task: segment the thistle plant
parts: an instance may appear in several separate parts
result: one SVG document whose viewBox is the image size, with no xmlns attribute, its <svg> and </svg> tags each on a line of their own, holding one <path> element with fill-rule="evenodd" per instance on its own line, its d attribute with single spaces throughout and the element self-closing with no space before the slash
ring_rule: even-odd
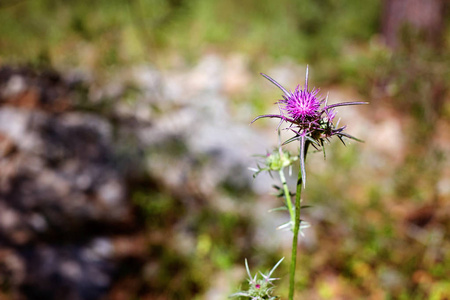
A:
<svg viewBox="0 0 450 300">
<path fill-rule="evenodd" d="M 280 119 L 278 130 L 283 123 L 287 123 L 287 127 L 283 129 L 293 132 L 294 136 L 285 141 L 283 145 L 296 141 L 300 141 L 300 165 L 301 177 L 304 188 L 306 183 L 305 160 L 308 147 L 311 144 L 314 148 L 322 150 L 325 156 L 325 143 L 330 141 L 330 137 L 337 136 L 345 146 L 343 136 L 357 141 L 362 141 L 344 132 L 346 126 L 338 127 L 338 124 L 334 125 L 333 121 L 336 115 L 335 108 L 341 106 L 368 104 L 367 102 L 346 102 L 328 105 L 328 96 L 324 99 L 320 99 L 319 90 L 314 88 L 310 91 L 308 89 L 308 68 L 307 66 L 306 73 L 305 85 L 303 89 L 298 85 L 294 91 L 288 91 L 272 78 L 265 74 L 260 74 L 270 81 L 283 91 L 282 99 L 277 102 L 280 110 L 280 114 L 271 114 L 261 115 L 255 118 L 252 123 L 261 118 L 276 118 Z"/>
<path fill-rule="evenodd" d="M 362 141 L 344 132 L 346 126 L 339 127 L 339 120 L 335 125 L 336 108 L 342 106 L 369 104 L 365 102 L 346 102 L 328 105 L 328 94 L 324 99 L 319 95 L 320 90 L 315 88 L 309 89 L 308 84 L 308 68 L 307 66 L 305 84 L 302 88 L 299 84 L 294 91 L 285 89 L 282 85 L 264 73 L 260 74 L 279 88 L 283 93 L 282 98 L 276 102 L 279 108 L 279 114 L 267 114 L 256 117 L 252 122 L 264 118 L 276 118 L 280 120 L 277 129 L 279 140 L 278 150 L 266 155 L 262 165 L 258 163 L 254 176 L 264 171 L 273 172 L 278 172 L 282 187 L 276 187 L 278 191 L 278 196 L 284 199 L 286 205 L 281 208 L 289 211 L 290 220 L 277 228 L 281 229 L 286 228 L 293 230 L 292 251 L 291 255 L 289 289 L 289 300 L 293 300 L 297 257 L 298 236 L 302 229 L 310 226 L 305 221 L 301 220 L 300 215 L 301 209 L 307 206 L 301 206 L 301 189 L 306 187 L 306 178 L 305 163 L 308 150 L 310 146 L 323 153 L 326 158 L 325 146 L 335 135 L 345 145 L 344 138 Z M 300 161 L 295 194 L 290 192 L 285 178 L 284 169 L 291 168 L 296 161 Z M 299 142 L 299 153 L 295 156 L 283 149 L 284 144 Z M 282 143 L 281 139 L 281 130 L 290 133 L 290 137 Z M 252 297 L 242 292 L 233 295 Z M 274 298 L 251 298 L 255 299 L 276 299 Z M 248 266 L 246 261 L 246 267 L 250 277 Z M 255 282 L 256 276 L 250 285 Z M 295 197 L 294 203 L 291 201 Z"/>
</svg>

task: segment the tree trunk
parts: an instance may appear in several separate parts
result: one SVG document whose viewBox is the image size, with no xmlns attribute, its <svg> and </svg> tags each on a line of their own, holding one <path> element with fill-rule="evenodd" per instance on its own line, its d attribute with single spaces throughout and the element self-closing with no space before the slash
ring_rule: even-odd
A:
<svg viewBox="0 0 450 300">
<path fill-rule="evenodd" d="M 387 46 L 394 49 L 401 45 L 403 35 L 408 32 L 404 30 L 411 30 L 413 34 L 417 34 L 424 39 L 424 41 L 435 47 L 439 47 L 443 41 L 445 10 L 445 0 L 384 0 L 384 7 L 382 25 L 382 32 Z"/>
</svg>

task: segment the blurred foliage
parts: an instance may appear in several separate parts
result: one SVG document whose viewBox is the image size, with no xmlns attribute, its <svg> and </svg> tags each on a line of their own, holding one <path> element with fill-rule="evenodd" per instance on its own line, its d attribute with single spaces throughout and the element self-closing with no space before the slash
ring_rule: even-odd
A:
<svg viewBox="0 0 450 300">
<path fill-rule="evenodd" d="M 349 44 L 363 43 L 379 28 L 380 0 L 363 1 L 351 0 L 340 1 L 328 0 L 315 1 L 285 0 L 275 2 L 266 0 L 226 1 L 192 0 L 151 0 L 77 1 L 67 2 L 55 0 L 10 1 L 0 6 L 0 17 L 2 24 L 0 31 L 0 58 L 7 62 L 80 66 L 85 66 L 101 68 L 138 61 L 151 61 L 157 64 L 165 61 L 164 53 L 181 55 L 188 59 L 197 57 L 209 49 L 247 53 L 256 60 L 288 56 L 311 63 L 320 63 L 326 68 L 328 63 L 344 53 Z"/>
<path fill-rule="evenodd" d="M 358 88 L 361 93 L 371 99 L 371 103 L 377 106 L 384 105 L 394 109 L 403 120 L 405 145 L 405 160 L 394 175 L 396 196 L 404 199 L 415 200 L 419 203 L 425 199 L 431 199 L 436 197 L 436 183 L 444 171 L 444 161 L 447 157 L 443 150 L 432 144 L 436 141 L 436 131 L 439 123 L 450 119 L 450 108 L 448 99 L 450 88 L 450 44 L 448 39 L 440 48 L 429 45 L 421 34 L 408 26 L 402 31 L 400 46 L 394 51 L 375 44 L 371 45 L 367 54 L 357 54 L 345 64 L 346 72 L 345 81 Z M 450 22 L 446 27 L 447 36 L 450 36 Z"/>
<path fill-rule="evenodd" d="M 112 68 L 149 61 L 157 65 L 170 65 L 176 55 L 192 62 L 207 51 L 244 53 L 251 57 L 251 65 L 269 65 L 288 56 L 298 62 L 314 65 L 315 82 L 352 85 L 375 105 L 388 102 L 410 120 L 406 134 L 408 142 L 406 159 L 393 176 L 394 188 L 386 192 L 378 184 L 376 179 L 363 176 L 356 147 L 327 150 L 327 172 L 314 174 L 304 198 L 315 207 L 305 211 L 306 221 L 310 215 L 319 221 L 313 226 L 317 241 L 316 245 L 302 249 L 299 262 L 298 289 L 305 298 L 313 294 L 318 299 L 333 299 L 339 295 L 346 299 L 447 299 L 450 288 L 450 224 L 447 218 L 420 225 L 406 215 L 412 209 L 408 203 L 435 205 L 435 184 L 441 173 L 444 154 L 428 144 L 439 119 L 450 119 L 450 108 L 445 101 L 450 87 L 450 46 L 447 40 L 439 51 L 428 47 L 406 32 L 402 48 L 394 52 L 379 45 L 377 34 L 380 27 L 381 0 L 322 0 L 318 1 L 284 0 L 213 1 L 209 0 L 81 0 L 68 2 L 55 0 L 10 0 L 0 2 L 0 64 L 29 64 L 40 67 L 85 68 L 99 72 L 110 72 Z M 146 296 L 158 299 L 191 299 L 201 294 L 211 286 L 215 274 L 227 271 L 247 258 L 256 257 L 254 264 L 272 266 L 280 257 L 289 255 L 271 251 L 254 251 L 252 238 L 256 230 L 248 213 L 233 214 L 212 209 L 203 196 L 175 193 L 149 178 L 148 182 L 133 185 L 132 199 L 144 231 L 147 254 L 146 259 L 133 261 L 119 273 L 118 281 L 125 284 L 131 277 L 130 299 Z M 268 98 L 250 87 L 252 105 L 261 110 Z M 242 196 L 242 202 L 254 200 L 250 194 L 231 190 L 226 183 L 222 188 L 229 197 Z M 182 156 L 184 145 L 165 145 L 169 155 Z M 193 243 L 194 252 L 184 252 L 179 242 Z M 276 273 L 286 278 L 288 264 L 283 263 Z M 286 280 L 279 282 L 280 294 L 287 294 Z M 109 110 L 105 101 L 105 107 L 88 108 L 103 112 Z M 139 93 L 130 86 L 130 94 Z"/>
<path fill-rule="evenodd" d="M 308 270 L 315 270 L 314 274 L 309 272 L 308 287 L 320 288 L 324 280 L 331 289 L 330 296 L 322 295 L 322 299 L 332 299 L 337 295 L 348 293 L 350 299 L 366 299 L 377 294 L 382 299 L 427 299 L 441 292 L 444 287 L 448 287 L 448 279 L 450 267 L 449 244 L 450 221 L 439 216 L 431 219 L 420 219 L 429 209 L 435 213 L 440 204 L 431 200 L 421 200 L 431 205 L 414 207 L 414 203 L 395 203 L 389 193 L 380 194 L 380 185 L 376 183 L 370 184 L 362 167 L 357 163 L 360 155 L 357 151 L 357 145 L 353 145 L 344 150 L 336 144 L 327 159 L 327 169 L 333 169 L 324 173 L 320 172 L 314 174 L 315 178 L 306 191 L 306 196 L 313 207 L 306 212 L 306 217 L 313 216 L 319 222 L 313 226 L 318 242 L 317 246 L 306 248 L 307 252 L 302 258 L 302 265 Z M 339 290 L 334 289 L 330 281 L 337 280 L 343 284 Z M 449 289 L 445 290 L 437 299 L 444 299 L 449 296 Z M 326 189 L 322 186 L 326 181 Z"/>
<path fill-rule="evenodd" d="M 247 216 L 221 212 L 204 205 L 193 204 L 192 201 L 202 202 L 206 199 L 192 199 L 192 195 L 185 194 L 184 196 L 176 195 L 158 185 L 142 184 L 140 188 L 134 187 L 132 198 L 143 223 L 144 232 L 148 237 L 146 242 L 148 252 L 144 259 L 134 269 L 119 272 L 119 281 L 124 281 L 131 278 L 135 281 L 134 288 L 128 293 L 137 297 L 163 297 L 169 299 L 191 299 L 200 294 L 214 282 L 214 276 L 220 272 L 229 270 L 236 261 L 242 261 L 245 254 L 249 255 L 251 242 L 248 238 L 251 233 L 252 224 Z M 185 205 L 190 202 L 193 206 Z M 147 182 L 153 182 L 151 178 Z"/>
</svg>

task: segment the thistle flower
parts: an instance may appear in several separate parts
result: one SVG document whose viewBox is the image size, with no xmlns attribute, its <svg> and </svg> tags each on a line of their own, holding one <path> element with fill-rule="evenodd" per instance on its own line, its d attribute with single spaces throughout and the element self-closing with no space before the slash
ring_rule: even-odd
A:
<svg viewBox="0 0 450 300">
<path fill-rule="evenodd" d="M 343 136 L 360 142 L 360 140 L 348 134 L 343 132 L 346 126 L 339 127 L 333 123 L 336 113 L 335 108 L 341 106 L 368 104 L 367 102 L 346 102 L 328 105 L 328 96 L 324 99 L 319 96 L 319 89 L 308 89 L 308 66 L 306 72 L 305 86 L 302 88 L 299 84 L 293 92 L 287 90 L 272 78 L 265 74 L 261 73 L 261 75 L 270 81 L 283 91 L 282 99 L 277 102 L 280 110 L 280 114 L 273 114 L 261 115 L 255 118 L 252 123 L 261 118 L 279 118 L 280 122 L 277 129 L 284 123 L 288 124 L 285 129 L 294 133 L 293 137 L 283 143 L 286 144 L 296 140 L 300 140 L 300 165 L 301 169 L 303 186 L 305 186 L 306 179 L 305 168 L 305 157 L 307 149 L 310 144 L 317 149 L 322 149 L 325 155 L 324 143 L 328 142 L 332 136 L 337 136 L 345 146 Z"/>
</svg>

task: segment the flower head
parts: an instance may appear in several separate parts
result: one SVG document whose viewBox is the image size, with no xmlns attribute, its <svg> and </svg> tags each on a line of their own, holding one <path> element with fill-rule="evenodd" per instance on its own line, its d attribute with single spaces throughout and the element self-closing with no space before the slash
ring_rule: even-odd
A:
<svg viewBox="0 0 450 300">
<path fill-rule="evenodd" d="M 313 89 L 310 93 L 306 88 L 302 89 L 298 85 L 293 93 L 291 91 L 289 97 L 283 95 L 283 99 L 278 101 L 280 105 L 282 110 L 292 119 L 298 122 L 306 122 L 309 120 L 315 120 L 318 116 L 319 110 L 321 103 L 317 97 L 319 90 Z"/>
<path fill-rule="evenodd" d="M 253 300 L 274 300 L 279 298 L 272 295 L 274 287 L 272 281 L 278 280 L 278 278 L 272 278 L 271 275 L 280 264 L 284 258 L 281 258 L 277 263 L 271 270 L 271 271 L 266 274 L 260 272 L 261 277 L 260 279 L 257 273 L 253 278 L 249 269 L 247 260 L 245 260 L 245 266 L 249 277 L 248 282 L 249 282 L 249 286 L 247 291 L 241 291 L 234 294 L 230 295 L 230 297 L 247 297 Z"/>
<path fill-rule="evenodd" d="M 324 98 L 319 97 L 319 89 L 313 88 L 311 91 L 308 87 L 308 68 L 307 66 L 305 85 L 303 89 L 299 84 L 292 93 L 292 91 L 288 91 L 277 82 L 266 74 L 260 74 L 274 84 L 283 91 L 282 99 L 277 102 L 280 110 L 280 114 L 276 114 L 262 115 L 255 118 L 252 123 L 261 118 L 280 118 L 279 129 L 283 122 L 289 124 L 285 129 L 294 133 L 293 137 L 284 142 L 284 144 L 297 140 L 300 140 L 300 164 L 302 172 L 302 177 L 303 185 L 305 185 L 305 164 L 304 160 L 309 145 L 324 151 L 324 144 L 333 136 L 337 136 L 344 144 L 343 137 L 361 141 L 344 132 L 345 126 L 339 127 L 333 123 L 336 114 L 335 107 L 352 105 L 369 104 L 366 102 L 346 102 L 329 105 L 327 105 L 328 96 Z"/>
</svg>

